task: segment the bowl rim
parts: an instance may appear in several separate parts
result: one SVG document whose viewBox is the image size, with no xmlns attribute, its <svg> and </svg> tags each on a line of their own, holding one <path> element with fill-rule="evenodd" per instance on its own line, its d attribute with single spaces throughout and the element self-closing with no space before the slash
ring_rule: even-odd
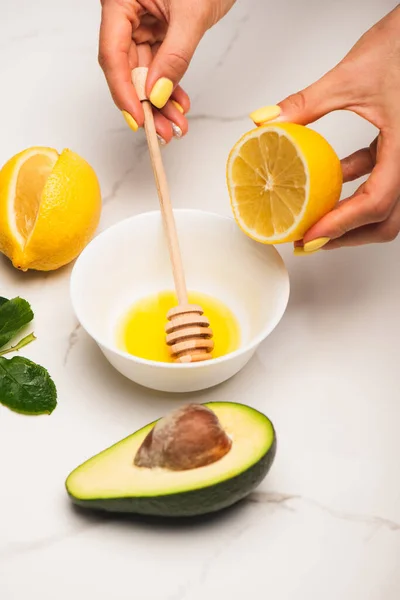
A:
<svg viewBox="0 0 400 600">
<path fill-rule="evenodd" d="M 95 342 L 98 346 L 113 354 L 132 362 L 150 367 L 169 369 L 207 369 L 212 365 L 216 365 L 230 361 L 255 349 L 272 333 L 282 319 L 288 305 L 290 294 L 290 280 L 288 270 L 282 257 L 273 244 L 267 246 L 274 252 L 280 264 L 283 276 L 283 284 L 286 289 L 282 290 L 284 297 L 281 310 L 277 314 L 262 331 L 249 342 L 231 353 L 206 361 L 191 363 L 167 363 L 141 358 L 119 349 L 101 340 L 85 322 L 77 308 L 77 302 L 74 290 L 78 271 L 80 267 L 80 258 L 86 254 L 86 250 L 96 244 L 99 239 L 112 236 L 113 232 L 122 226 L 126 227 L 128 223 L 139 218 L 161 216 L 159 210 L 152 210 L 133 215 L 119 221 L 102 231 L 91 240 L 76 260 L 71 273 L 69 289 L 72 306 L 75 315 L 83 329 Z M 173 208 L 174 214 L 200 214 L 209 218 L 224 221 L 235 222 L 233 217 L 226 216 L 210 211 L 188 208 Z M 248 239 L 257 244 L 254 240 Z"/>
</svg>

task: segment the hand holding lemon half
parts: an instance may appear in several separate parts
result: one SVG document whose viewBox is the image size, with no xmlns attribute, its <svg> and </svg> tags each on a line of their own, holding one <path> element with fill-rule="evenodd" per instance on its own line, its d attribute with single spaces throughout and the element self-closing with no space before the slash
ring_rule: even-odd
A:
<svg viewBox="0 0 400 600">
<path fill-rule="evenodd" d="M 100 188 L 96 174 L 90 165 L 80 156 L 69 150 L 64 150 L 59 154 L 55 149 L 44 147 L 32 147 L 21 152 L 9 160 L 0 171 L 0 251 L 10 259 L 15 267 L 23 271 L 32 269 L 43 271 L 55 270 L 67 264 L 76 258 L 91 239 L 98 225 L 101 211 L 101 199 Z"/>
<path fill-rule="evenodd" d="M 244 135 L 233 148 L 227 161 L 227 182 L 234 218 L 243 232 L 256 241 L 266 244 L 277 244 L 301 240 L 307 231 L 326 214 L 335 207 L 340 198 L 342 186 L 342 173 L 340 161 L 334 150 L 320 134 L 304 126 L 291 123 L 273 122 L 265 123 Z"/>
</svg>

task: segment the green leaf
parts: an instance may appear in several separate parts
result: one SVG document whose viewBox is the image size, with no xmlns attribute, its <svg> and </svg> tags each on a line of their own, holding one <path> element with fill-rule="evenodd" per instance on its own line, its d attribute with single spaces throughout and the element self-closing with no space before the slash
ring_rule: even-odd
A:
<svg viewBox="0 0 400 600">
<path fill-rule="evenodd" d="M 33 319 L 34 315 L 29 303 L 25 300 L 21 298 L 16 298 L 0 303 L 0 349 L 8 343 L 15 337 L 15 335 Z"/>
<path fill-rule="evenodd" d="M 46 369 L 25 358 L 17 356 L 11 359 L 0 357 L 0 403 L 12 410 L 16 412 L 30 415 L 51 414 L 57 404 L 57 391 L 54 383 Z"/>
<path fill-rule="evenodd" d="M 0 306 L 5 303 L 9 301 L 8 299 L 0 296 Z"/>
</svg>

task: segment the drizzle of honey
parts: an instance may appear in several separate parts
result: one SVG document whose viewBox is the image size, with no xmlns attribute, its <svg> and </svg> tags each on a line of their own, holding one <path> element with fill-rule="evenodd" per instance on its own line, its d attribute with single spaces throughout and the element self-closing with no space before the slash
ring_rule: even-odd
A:
<svg viewBox="0 0 400 600">
<path fill-rule="evenodd" d="M 172 362 L 166 342 L 165 326 L 167 321 L 166 315 L 170 309 L 177 305 L 177 299 L 175 293 L 170 291 L 166 291 L 146 297 L 136 302 L 120 320 L 117 329 L 117 344 L 118 348 L 133 355 L 144 359 L 161 362 Z M 235 351 L 239 347 L 241 335 L 239 323 L 232 311 L 222 302 L 208 295 L 196 292 L 188 292 L 189 303 L 200 305 L 210 322 L 210 326 L 213 332 L 214 349 L 211 357 L 216 358 Z"/>
</svg>

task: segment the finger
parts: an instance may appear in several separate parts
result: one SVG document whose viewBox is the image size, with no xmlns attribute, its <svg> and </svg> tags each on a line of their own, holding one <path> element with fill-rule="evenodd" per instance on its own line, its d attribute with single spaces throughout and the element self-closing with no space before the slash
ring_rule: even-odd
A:
<svg viewBox="0 0 400 600">
<path fill-rule="evenodd" d="M 376 158 L 376 146 L 377 138 L 370 146 L 369 148 L 364 148 L 355 152 L 342 160 L 341 163 L 343 175 L 343 181 L 348 182 L 352 181 L 368 174 L 371 172 L 374 166 Z"/>
<path fill-rule="evenodd" d="M 170 121 L 163 116 L 157 109 L 153 108 L 153 114 L 155 127 L 161 144 L 164 145 L 170 142 L 173 137 L 173 130 Z M 150 45 L 146 43 L 137 45 L 138 59 L 138 64 L 142 67 L 148 67 L 151 65 L 153 58 L 153 50 Z"/>
<path fill-rule="evenodd" d="M 136 44 L 132 43 L 130 47 L 128 55 L 128 59 L 130 71 L 131 71 L 136 67 L 138 66 L 138 55 L 137 48 Z"/>
<path fill-rule="evenodd" d="M 190 104 L 189 100 L 187 96 L 180 86 L 177 86 L 177 88 L 174 92 L 171 98 L 160 112 L 170 123 L 172 130 L 173 137 L 179 139 L 188 132 L 188 123 L 186 117 L 184 116 L 185 108 L 175 99 L 178 97 L 185 107 L 189 108 Z M 151 50 L 153 57 L 153 61 L 159 49 L 160 45 L 161 44 L 157 43 L 151 46 Z M 165 121 L 159 122 L 166 128 Z M 164 135 L 161 130 L 157 132 L 161 135 Z M 169 140 L 169 137 L 166 138 L 166 144 Z"/>
<path fill-rule="evenodd" d="M 131 81 L 131 71 L 133 67 L 134 54 L 131 50 L 132 40 L 131 40 L 133 24 L 131 19 L 118 4 L 104 3 L 100 30 L 99 53 L 99 62 L 104 72 L 114 101 L 118 108 L 125 111 L 131 115 L 140 127 L 143 123 L 143 111 Z"/>
<path fill-rule="evenodd" d="M 351 247 L 374 243 L 385 243 L 393 241 L 398 235 L 400 231 L 400 201 L 397 201 L 392 213 L 388 219 L 382 223 L 369 225 L 364 226 L 344 234 L 343 236 L 328 243 L 324 248 L 328 250 L 344 247 Z"/>
<path fill-rule="evenodd" d="M 174 88 L 183 76 L 187 69 L 197 46 L 207 29 L 204 23 L 204 19 L 197 15 L 197 10 L 183 4 L 179 12 L 172 16 L 166 37 L 158 51 L 149 70 L 146 88 L 147 93 L 152 103 L 158 108 L 163 108 L 170 97 Z"/>
<path fill-rule="evenodd" d="M 148 25 L 144 24 L 142 20 L 141 24 L 138 28 L 133 34 L 132 39 L 138 44 L 146 43 L 153 44 L 163 41 L 165 38 L 167 30 L 167 24 L 163 22 L 159 21 L 154 22 L 154 24 Z"/>
<path fill-rule="evenodd" d="M 172 125 L 170 120 L 160 113 L 160 111 L 154 108 L 153 111 L 155 127 L 158 134 L 161 139 L 160 141 L 162 145 L 167 144 L 173 139 L 174 135 Z"/>
<path fill-rule="evenodd" d="M 150 45 L 146 43 L 144 44 L 138 44 L 137 46 L 138 66 L 143 67 L 145 67 L 149 68 L 152 62 L 153 58 L 152 50 Z"/>
<path fill-rule="evenodd" d="M 379 138 L 377 149 L 377 162 L 369 178 L 353 196 L 346 201 L 342 202 L 332 211 L 325 216 L 307 232 L 303 239 L 305 245 L 312 240 L 323 238 L 335 239 L 340 237 L 352 230 L 373 223 L 377 223 L 385 221 L 391 213 L 397 201 L 400 191 L 400 171 L 398 166 L 400 162 L 400 146 L 398 141 L 391 137 L 385 137 L 381 134 Z"/>
<path fill-rule="evenodd" d="M 186 119 L 180 111 L 169 101 L 165 107 L 166 112 L 163 114 L 156 109 L 153 110 L 154 120 L 156 130 L 163 144 L 169 143 L 173 137 L 181 137 L 184 131 L 186 133 L 188 128 Z M 149 67 L 151 65 L 153 58 L 153 49 L 147 44 L 139 44 L 137 47 L 138 61 L 139 66 Z"/>
<path fill-rule="evenodd" d="M 353 181 L 371 172 L 374 164 L 370 151 L 367 147 L 356 152 L 341 160 L 341 163 L 344 183 Z"/>
<path fill-rule="evenodd" d="M 180 85 L 177 85 L 174 90 L 171 96 L 171 100 L 178 104 L 177 108 L 181 113 L 186 114 L 190 109 L 190 101 L 189 97 L 185 91 L 184 91 Z M 156 43 L 151 46 L 153 57 L 155 57 L 161 45 L 160 43 Z"/>
<path fill-rule="evenodd" d="M 305 125 L 313 122 L 330 112 L 337 110 L 344 109 L 348 103 L 349 91 L 349 86 L 347 83 L 347 76 L 340 64 L 313 84 L 278 103 L 281 113 L 277 120 L 282 121 L 287 121 Z"/>
<path fill-rule="evenodd" d="M 186 114 L 189 112 L 191 104 L 190 103 L 190 99 L 187 93 L 178 85 L 174 90 L 173 95 L 172 93 L 171 99 L 179 104 L 179 105 L 182 109 L 184 114 Z"/>
<path fill-rule="evenodd" d="M 172 124 L 173 133 L 175 138 L 180 138 L 185 135 L 188 131 L 188 122 L 186 118 L 172 101 L 168 101 L 164 108 L 160 111 Z"/>
</svg>

